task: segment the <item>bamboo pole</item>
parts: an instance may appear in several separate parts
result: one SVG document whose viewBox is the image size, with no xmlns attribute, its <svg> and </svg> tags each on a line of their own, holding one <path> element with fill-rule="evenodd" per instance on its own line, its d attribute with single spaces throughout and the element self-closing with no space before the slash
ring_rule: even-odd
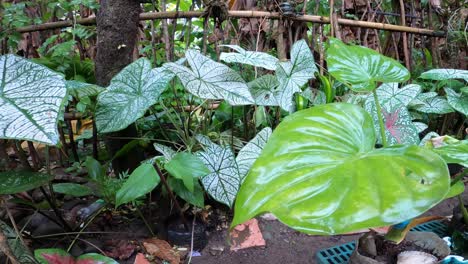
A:
<svg viewBox="0 0 468 264">
<path fill-rule="evenodd" d="M 349 26 L 383 30 L 390 31 L 404 32 L 435 37 L 445 37 L 446 32 L 420 28 L 413 28 L 411 27 L 365 21 L 360 21 L 338 18 L 337 23 L 343 26 Z M 229 11 L 229 17 L 234 18 L 262 18 L 277 19 L 281 18 L 314 23 L 327 24 L 331 23 L 329 17 L 318 16 L 314 15 L 305 15 L 294 17 L 283 17 L 279 12 L 251 11 Z M 181 18 L 192 18 L 201 17 L 204 13 L 201 11 L 188 11 L 174 12 L 148 12 L 140 14 L 140 20 L 174 19 Z M 68 27 L 73 25 L 73 21 L 69 20 L 64 21 L 43 23 L 43 24 L 20 27 L 16 29 L 17 32 L 22 33 L 47 30 Z M 87 17 L 89 18 L 79 19 L 75 23 L 85 25 L 91 25 L 95 24 L 95 17 Z"/>
</svg>

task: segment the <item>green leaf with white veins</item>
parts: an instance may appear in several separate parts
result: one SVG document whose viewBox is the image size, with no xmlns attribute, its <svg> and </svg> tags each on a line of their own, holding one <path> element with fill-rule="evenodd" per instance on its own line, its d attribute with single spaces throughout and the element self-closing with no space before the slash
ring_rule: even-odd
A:
<svg viewBox="0 0 468 264">
<path fill-rule="evenodd" d="M 66 86 L 69 93 L 71 95 L 79 100 L 82 98 L 86 97 L 95 96 L 99 94 L 100 92 L 104 91 L 104 88 L 94 84 L 91 84 L 73 80 L 69 81 L 66 81 Z"/>
<path fill-rule="evenodd" d="M 416 96 L 409 104 L 410 107 L 415 107 L 413 108 L 420 107 L 426 105 L 426 100 L 432 99 L 438 95 L 436 92 L 427 92 L 425 93 L 421 93 Z"/>
<path fill-rule="evenodd" d="M 197 139 L 203 146 L 205 150 L 195 153 L 204 163 L 211 173 L 201 178 L 202 183 L 206 191 L 216 200 L 231 207 L 235 199 L 241 183 L 241 179 L 238 167 L 232 150 L 228 147 L 220 146 L 212 142 L 204 136 L 198 135 Z"/>
<path fill-rule="evenodd" d="M 421 91 L 420 85 L 414 84 L 407 85 L 399 89 L 398 83 L 384 83 L 376 90 L 378 97 L 382 104 L 388 104 L 389 107 L 392 108 L 398 105 L 408 106 L 411 101 L 414 100 Z"/>
<path fill-rule="evenodd" d="M 97 128 L 100 133 L 105 133 L 117 131 L 124 129 L 144 115 L 148 108 L 156 103 L 169 82 L 175 75 L 161 68 L 152 69 L 150 61 L 145 58 L 141 58 L 126 67 L 112 79 L 110 84 L 104 92 L 100 93 L 97 100 L 96 121 Z"/>
<path fill-rule="evenodd" d="M 453 108 L 451 107 L 445 98 L 440 96 L 436 96 L 425 100 L 423 102 L 424 104 L 415 107 L 415 110 L 420 111 L 418 112 L 437 114 L 444 114 L 454 112 Z"/>
<path fill-rule="evenodd" d="M 410 79 L 410 74 L 408 70 L 396 60 L 382 55 L 374 50 L 361 46 L 347 45 L 337 39 L 331 38 L 329 41 L 329 46 L 326 59 L 329 73 L 339 81 L 349 85 L 352 90 L 358 92 L 369 92 L 374 90 L 378 82 L 386 83 L 391 82 L 402 82 Z"/>
<path fill-rule="evenodd" d="M 224 61 L 228 63 L 239 63 L 251 65 L 257 67 L 261 67 L 270 70 L 275 70 L 277 64 L 279 60 L 275 57 L 266 53 L 262 52 L 252 51 L 247 51 L 240 47 L 236 45 L 220 45 L 223 47 L 227 47 L 237 51 L 237 53 L 232 52 L 228 53 L 222 52 L 220 55 L 220 60 Z"/>
<path fill-rule="evenodd" d="M 468 81 L 468 70 L 450 69 L 435 69 L 422 73 L 421 76 L 418 78 L 434 80 L 439 80 L 458 79 L 462 79 L 466 81 Z"/>
<path fill-rule="evenodd" d="M 278 100 L 280 105 L 285 111 L 293 111 L 293 96 L 294 94 L 302 91 L 301 88 L 310 79 L 314 78 L 314 73 L 318 71 L 312 54 L 305 40 L 301 40 L 293 44 L 291 51 L 291 61 L 281 62 L 278 65 L 276 71 L 276 75 L 279 82 L 279 89 L 278 87 L 279 94 Z"/>
<path fill-rule="evenodd" d="M 277 100 L 278 94 L 278 90 L 277 90 L 279 83 L 275 76 L 267 74 L 260 77 L 247 84 L 248 85 L 257 105 L 270 106 L 275 106 L 279 105 L 278 98 Z"/>
<path fill-rule="evenodd" d="M 59 143 L 59 135 L 57 129 L 58 115 L 61 110 L 62 102 L 66 94 L 65 82 L 63 76 L 56 73 L 43 66 L 31 62 L 25 59 L 12 55 L 0 56 L 0 138 L 21 139 L 40 142 L 51 145 L 55 145 Z"/>
<path fill-rule="evenodd" d="M 223 64 L 216 62 L 194 50 L 187 50 L 186 57 L 191 69 L 175 63 L 166 63 L 163 67 L 172 72 L 178 77 L 185 88 L 191 93 L 203 99 L 223 99 L 232 105 L 242 105 L 253 104 L 254 100 L 248 89 L 247 85 L 238 73 Z"/>
<path fill-rule="evenodd" d="M 445 88 L 446 96 L 447 96 L 447 100 L 450 106 L 454 108 L 456 110 L 465 115 L 468 115 L 468 94 L 464 93 L 459 94 L 457 93 L 453 90 L 449 88 Z"/>
<path fill-rule="evenodd" d="M 262 151 L 272 132 L 271 128 L 267 127 L 263 129 L 250 141 L 240 150 L 236 158 L 236 160 L 239 170 L 241 178 L 241 184 L 253 164 L 260 155 Z"/>
</svg>

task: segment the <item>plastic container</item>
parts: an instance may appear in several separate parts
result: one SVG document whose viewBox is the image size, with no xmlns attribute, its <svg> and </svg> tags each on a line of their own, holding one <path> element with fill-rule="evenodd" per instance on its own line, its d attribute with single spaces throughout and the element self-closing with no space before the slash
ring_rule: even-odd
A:
<svg viewBox="0 0 468 264">
<path fill-rule="evenodd" d="M 355 247 L 355 241 L 332 247 L 318 251 L 316 254 L 317 264 L 347 264 L 349 259 Z M 411 229 L 413 231 L 419 231 L 432 232 L 436 234 L 441 238 L 447 235 L 447 226 L 439 221 L 432 221 L 417 226 Z"/>
</svg>

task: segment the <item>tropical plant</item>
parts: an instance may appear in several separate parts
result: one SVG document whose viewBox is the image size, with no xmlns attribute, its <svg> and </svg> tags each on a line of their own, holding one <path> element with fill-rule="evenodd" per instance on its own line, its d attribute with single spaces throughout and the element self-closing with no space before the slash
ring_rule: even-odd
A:
<svg viewBox="0 0 468 264">
<path fill-rule="evenodd" d="M 356 92 L 372 92 L 379 125 L 375 127 L 373 117 L 359 106 L 345 103 L 336 103 L 317 106 L 297 112 L 285 118 L 275 130 L 241 186 L 235 205 L 235 215 L 231 226 L 233 227 L 257 215 L 270 211 L 282 222 L 297 230 L 312 234 L 332 235 L 344 233 L 359 229 L 397 224 L 406 220 L 416 217 L 447 197 L 450 189 L 450 178 L 446 163 L 442 157 L 432 151 L 413 144 L 400 145 L 398 141 L 387 142 L 386 125 L 392 119 L 382 114 L 378 90 L 378 83 L 390 83 L 407 81 L 410 73 L 399 63 L 364 47 L 346 45 L 335 39 L 331 39 L 327 53 L 328 70 L 332 76 Z M 410 98 L 403 96 L 390 96 L 384 100 L 388 107 L 401 109 L 405 108 Z M 378 132 L 379 132 L 383 148 L 375 148 Z M 406 89 L 400 89 L 397 94 L 404 93 Z M 388 237 L 397 241 L 401 238 Z"/>
<path fill-rule="evenodd" d="M 36 259 L 42 264 L 60 264 L 64 263 L 71 264 L 119 264 L 116 261 L 108 257 L 98 254 L 94 253 L 90 253 L 82 255 L 76 258 L 72 256 L 67 252 L 61 249 L 55 248 L 50 248 L 48 249 L 39 249 L 35 250 L 34 254 Z"/>
</svg>

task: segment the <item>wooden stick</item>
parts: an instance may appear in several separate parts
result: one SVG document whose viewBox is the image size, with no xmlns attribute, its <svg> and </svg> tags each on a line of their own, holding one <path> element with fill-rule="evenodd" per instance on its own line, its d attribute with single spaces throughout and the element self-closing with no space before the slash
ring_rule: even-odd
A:
<svg viewBox="0 0 468 264">
<path fill-rule="evenodd" d="M 415 28 L 404 26 L 364 21 L 360 21 L 338 18 L 337 24 L 344 26 L 352 26 L 366 28 L 403 32 L 430 36 L 435 37 L 446 37 L 446 32 L 442 31 L 438 31 L 421 28 Z M 329 17 L 318 16 L 314 15 L 305 15 L 289 18 L 291 17 L 286 18 L 277 12 L 251 11 L 242 11 L 229 11 L 229 17 L 234 18 L 264 18 L 277 19 L 281 18 L 314 23 L 327 24 L 331 23 Z M 170 19 L 185 18 L 190 18 L 201 17 L 203 13 L 202 11 L 181 11 L 177 12 L 148 12 L 140 14 L 140 20 Z M 37 25 L 33 25 L 24 27 L 20 27 L 16 29 L 17 32 L 22 33 L 47 30 L 73 26 L 73 21 L 69 20 L 64 21 L 52 22 Z M 95 25 L 95 17 L 87 17 L 89 18 L 79 19 L 75 23 L 83 25 Z"/>
</svg>

